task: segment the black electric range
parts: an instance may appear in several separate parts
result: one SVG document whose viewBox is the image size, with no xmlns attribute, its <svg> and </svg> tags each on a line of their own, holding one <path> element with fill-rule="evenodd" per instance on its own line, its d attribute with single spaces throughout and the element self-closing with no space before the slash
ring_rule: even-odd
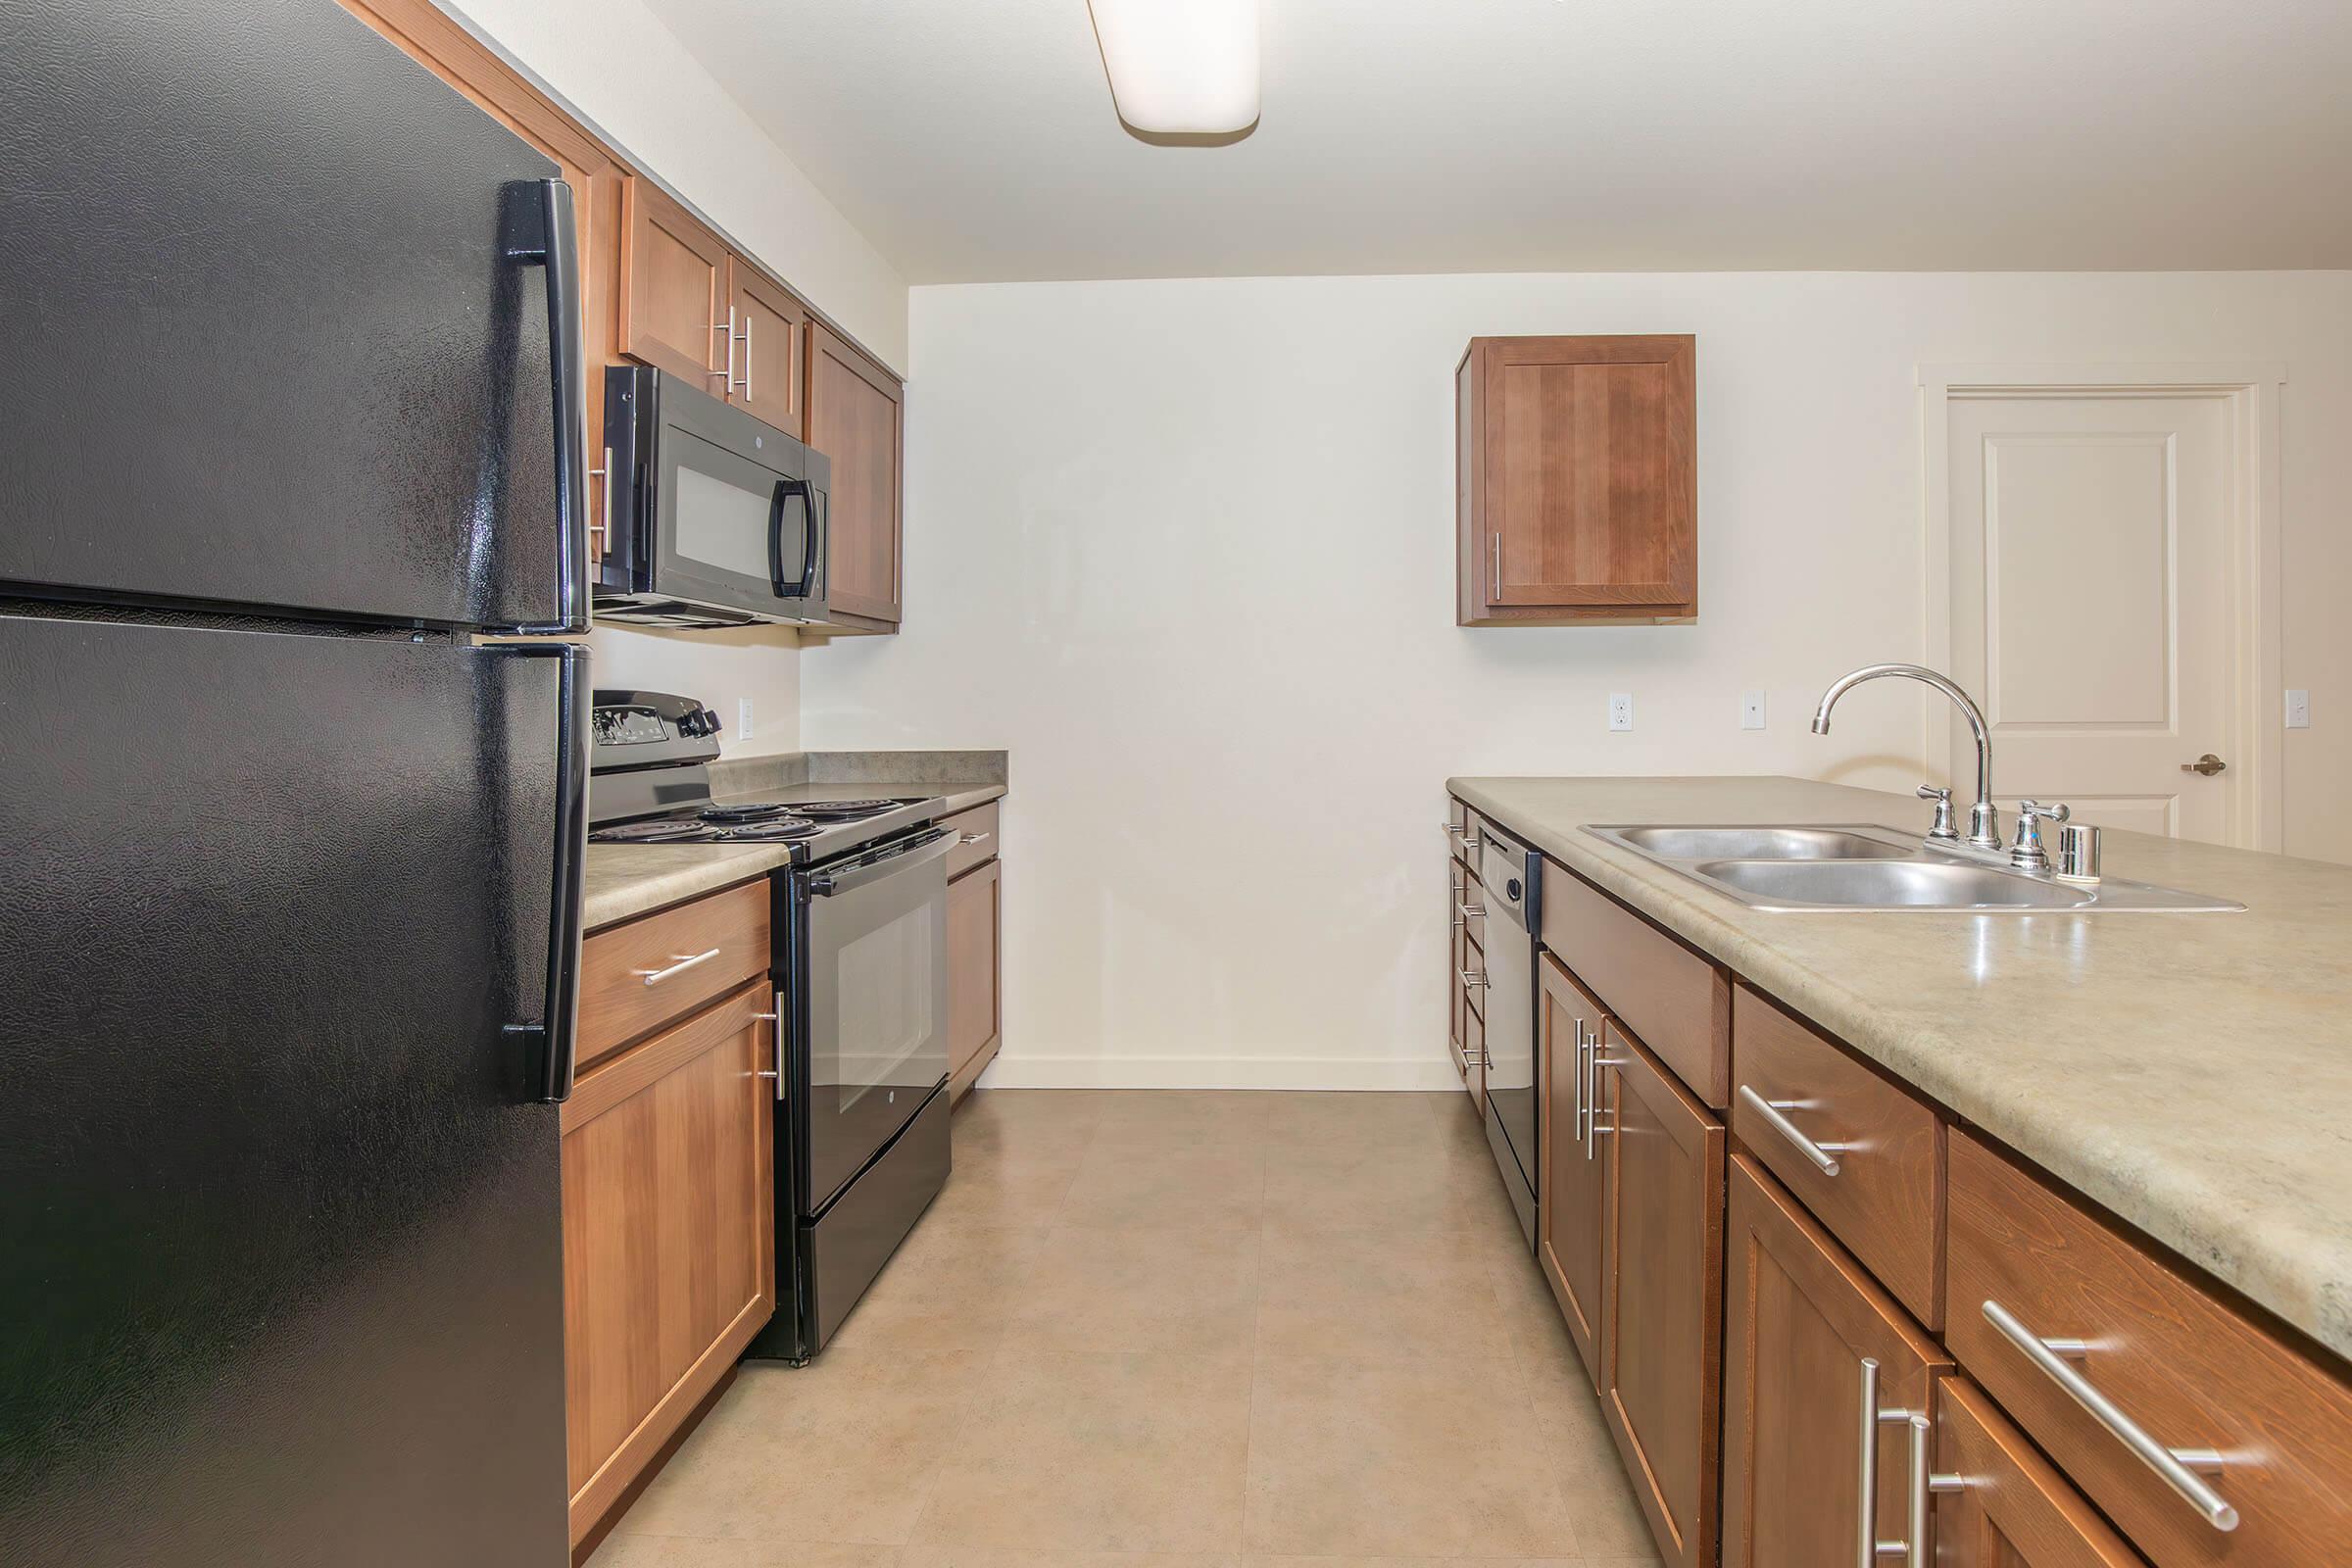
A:
<svg viewBox="0 0 2352 1568">
<path fill-rule="evenodd" d="M 600 846 L 771 845 L 787 848 L 790 861 L 772 874 L 772 979 L 778 1019 L 775 1088 L 778 1310 L 746 1353 L 803 1363 L 822 1348 L 945 1182 L 951 1163 L 947 1086 L 946 858 L 958 836 L 936 825 L 945 798 L 879 797 L 851 785 L 805 785 L 719 800 L 712 795 L 709 765 L 718 759 L 718 719 L 699 702 L 666 694 L 600 689 L 595 698 L 589 841 Z"/>
</svg>

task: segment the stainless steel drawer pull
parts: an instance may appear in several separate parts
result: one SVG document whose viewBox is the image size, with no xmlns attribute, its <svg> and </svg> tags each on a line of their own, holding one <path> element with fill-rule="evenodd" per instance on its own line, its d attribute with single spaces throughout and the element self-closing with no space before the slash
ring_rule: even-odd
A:
<svg viewBox="0 0 2352 1568">
<path fill-rule="evenodd" d="M 1739 1098 L 1764 1119 L 1766 1123 L 1792 1145 L 1826 1175 L 1836 1178 L 1840 1172 L 1840 1162 L 1836 1154 L 1851 1151 L 1853 1146 L 1845 1144 L 1818 1144 L 1804 1134 L 1785 1113 L 1788 1109 L 1808 1108 L 1805 1102 L 1788 1101 L 1767 1101 L 1750 1086 L 1743 1083 L 1738 1089 Z"/>
<path fill-rule="evenodd" d="M 1463 969 L 1459 974 L 1460 983 L 1467 987 L 1489 988 L 1491 983 L 1485 974 Z"/>
<path fill-rule="evenodd" d="M 1487 911 L 1484 906 L 1462 902 L 1457 905 L 1457 912 L 1462 919 L 1482 919 L 1486 917 Z"/>
<path fill-rule="evenodd" d="M 978 845 L 991 839 L 993 834 L 988 832 L 961 834 L 960 839 L 960 844 L 967 847 Z"/>
<path fill-rule="evenodd" d="M 663 968 L 651 971 L 637 971 L 646 986 L 656 985 L 719 956 L 722 949 L 714 948 L 696 955 L 680 956 Z"/>
<path fill-rule="evenodd" d="M 2234 1506 L 2198 1474 L 2221 1472 L 2223 1456 L 2211 1449 L 2173 1448 L 2160 1443 L 2138 1425 L 2066 1359 L 2061 1349 L 2081 1354 L 2085 1348 L 2079 1341 L 2043 1340 L 1995 1300 L 1987 1299 L 1982 1305 L 1983 1317 L 2083 1409 L 2192 1506 L 2216 1532 L 2228 1533 L 2236 1530 L 2240 1518 Z"/>
</svg>

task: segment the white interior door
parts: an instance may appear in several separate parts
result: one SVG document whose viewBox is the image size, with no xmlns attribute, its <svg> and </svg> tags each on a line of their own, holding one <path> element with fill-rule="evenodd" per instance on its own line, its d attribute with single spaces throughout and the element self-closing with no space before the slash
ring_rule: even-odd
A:
<svg viewBox="0 0 2352 1568">
<path fill-rule="evenodd" d="M 2230 554 L 2235 484 L 2231 407 L 2222 393 L 2066 392 L 1953 398 L 1944 405 L 1948 427 L 1949 601 L 1953 677 L 1981 698 L 1994 736 L 1995 788 L 2007 808 L 2023 797 L 2068 802 L 2081 821 L 2221 843 L 2232 842 L 2243 760 L 2230 755 L 2239 726 Z M 1974 748 L 1955 715 L 1951 756 L 1964 764 Z M 2210 753 L 2227 765 L 2212 775 L 2182 770 Z"/>
</svg>

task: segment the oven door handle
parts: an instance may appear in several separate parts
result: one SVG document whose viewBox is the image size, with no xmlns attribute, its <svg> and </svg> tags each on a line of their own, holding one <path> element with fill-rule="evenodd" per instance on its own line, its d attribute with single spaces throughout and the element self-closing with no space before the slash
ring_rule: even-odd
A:
<svg viewBox="0 0 2352 1568">
<path fill-rule="evenodd" d="M 855 890 L 896 873 L 943 858 L 958 846 L 960 836 L 945 828 L 932 828 L 923 836 L 911 842 L 910 847 L 883 860 L 813 874 L 810 879 L 810 892 L 817 897 L 826 897 Z"/>
<path fill-rule="evenodd" d="M 770 540 L 771 586 L 778 597 L 808 599 L 813 591 L 819 553 L 819 527 L 814 488 L 807 478 L 786 478 L 777 480 L 771 502 Z M 805 522 L 805 550 L 798 584 L 785 579 L 782 555 L 783 518 L 787 497 L 799 496 Z"/>
</svg>

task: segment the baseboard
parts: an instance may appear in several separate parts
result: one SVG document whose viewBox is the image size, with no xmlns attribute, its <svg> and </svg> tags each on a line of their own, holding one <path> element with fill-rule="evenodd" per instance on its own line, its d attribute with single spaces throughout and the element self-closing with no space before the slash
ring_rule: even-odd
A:
<svg viewBox="0 0 2352 1568">
<path fill-rule="evenodd" d="M 1426 1058 L 1369 1058 L 1173 1056 L 1087 1056 L 1016 1055 L 1007 1051 L 998 1056 L 976 1083 L 978 1088 L 1075 1089 L 1236 1089 L 1308 1091 L 1461 1091 L 1461 1079 L 1443 1052 Z"/>
</svg>

